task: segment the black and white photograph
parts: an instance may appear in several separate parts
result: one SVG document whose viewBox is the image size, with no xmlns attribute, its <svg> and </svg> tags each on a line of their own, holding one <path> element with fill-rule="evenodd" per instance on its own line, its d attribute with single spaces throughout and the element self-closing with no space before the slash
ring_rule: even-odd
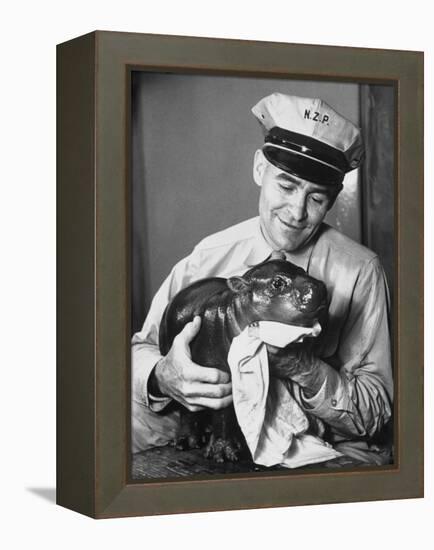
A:
<svg viewBox="0 0 434 550">
<path fill-rule="evenodd" d="M 395 225 L 396 133 L 396 87 L 390 83 L 253 77 L 213 74 L 154 72 L 138 69 L 131 72 L 130 165 L 131 428 L 131 481 L 209 478 L 219 476 L 335 471 L 339 469 L 393 468 L 396 464 L 394 362 L 396 229 Z"/>
<path fill-rule="evenodd" d="M 7 3 L 3 10 L 2 212 L 3 258 L 2 333 L 3 547 L 57 549 L 148 547 L 159 550 L 303 548 L 307 550 L 366 549 L 407 549 L 433 539 L 434 481 L 434 337 L 433 245 L 434 145 L 434 36 L 428 2 L 365 2 L 361 3 L 264 1 L 203 3 L 192 0 L 56 3 L 45 1 Z"/>
</svg>

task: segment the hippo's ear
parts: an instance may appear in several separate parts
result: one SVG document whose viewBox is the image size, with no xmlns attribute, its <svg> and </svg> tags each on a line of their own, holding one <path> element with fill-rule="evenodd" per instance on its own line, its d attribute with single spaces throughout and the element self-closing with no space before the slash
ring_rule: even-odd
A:
<svg viewBox="0 0 434 550">
<path fill-rule="evenodd" d="M 249 284 L 244 278 L 239 276 L 234 276 L 236 277 L 231 277 L 227 279 L 227 284 L 230 289 L 231 290 L 236 293 L 239 293 L 248 290 L 249 286 Z"/>
</svg>

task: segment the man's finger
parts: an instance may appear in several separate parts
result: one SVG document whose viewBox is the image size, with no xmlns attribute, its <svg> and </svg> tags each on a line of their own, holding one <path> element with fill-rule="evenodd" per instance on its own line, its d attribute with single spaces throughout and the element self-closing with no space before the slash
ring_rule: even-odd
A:
<svg viewBox="0 0 434 550">
<path fill-rule="evenodd" d="M 222 409 L 227 407 L 233 402 L 232 395 L 230 395 L 223 398 L 216 399 L 208 397 L 202 397 L 195 399 L 191 405 L 196 406 L 201 406 L 212 409 L 217 410 Z"/>
<path fill-rule="evenodd" d="M 224 384 L 217 384 L 201 383 L 198 382 L 190 384 L 188 390 L 184 393 L 187 398 L 203 397 L 218 398 L 222 398 L 227 396 L 232 393 L 232 386 L 231 382 Z"/>
<path fill-rule="evenodd" d="M 267 344 L 267 351 L 272 354 L 278 354 L 282 352 L 282 348 L 280 348 L 270 344 Z"/>
<path fill-rule="evenodd" d="M 194 363 L 192 368 L 191 366 L 189 370 L 189 375 L 192 380 L 199 382 L 213 384 L 227 384 L 230 380 L 230 374 L 226 372 L 219 369 L 213 368 L 203 367 Z"/>
</svg>

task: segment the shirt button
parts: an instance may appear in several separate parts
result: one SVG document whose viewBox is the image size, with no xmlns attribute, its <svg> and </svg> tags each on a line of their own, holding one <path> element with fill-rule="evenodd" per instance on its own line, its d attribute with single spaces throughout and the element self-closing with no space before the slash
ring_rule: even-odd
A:
<svg viewBox="0 0 434 550">
<path fill-rule="evenodd" d="M 337 400 L 336 399 L 332 399 L 331 402 L 331 403 L 334 408 L 337 404 Z"/>
</svg>

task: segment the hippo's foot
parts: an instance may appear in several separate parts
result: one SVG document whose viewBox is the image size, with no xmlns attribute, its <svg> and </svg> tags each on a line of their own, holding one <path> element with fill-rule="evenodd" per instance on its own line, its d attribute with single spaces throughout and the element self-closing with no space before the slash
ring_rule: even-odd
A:
<svg viewBox="0 0 434 550">
<path fill-rule="evenodd" d="M 212 432 L 205 450 L 206 457 L 219 463 L 226 462 L 236 462 L 243 458 L 245 453 L 246 447 L 242 433 L 237 422 L 233 406 L 232 405 L 223 409 L 212 412 Z"/>
<path fill-rule="evenodd" d="M 213 434 L 212 434 L 204 453 L 205 457 L 218 463 L 229 462 L 237 462 L 240 458 L 242 447 L 241 443 L 235 438 L 227 438 L 217 437 Z"/>
<path fill-rule="evenodd" d="M 176 438 L 172 443 L 175 448 L 179 450 L 188 450 L 197 449 L 203 447 L 206 442 L 206 438 L 204 434 L 194 433 L 188 435 L 182 435 Z"/>
<path fill-rule="evenodd" d="M 172 445 L 179 450 L 189 450 L 201 448 L 206 444 L 209 438 L 210 426 L 210 420 L 208 411 L 197 412 L 183 411 L 181 418 L 180 430 L 176 437 L 172 442 Z"/>
</svg>

